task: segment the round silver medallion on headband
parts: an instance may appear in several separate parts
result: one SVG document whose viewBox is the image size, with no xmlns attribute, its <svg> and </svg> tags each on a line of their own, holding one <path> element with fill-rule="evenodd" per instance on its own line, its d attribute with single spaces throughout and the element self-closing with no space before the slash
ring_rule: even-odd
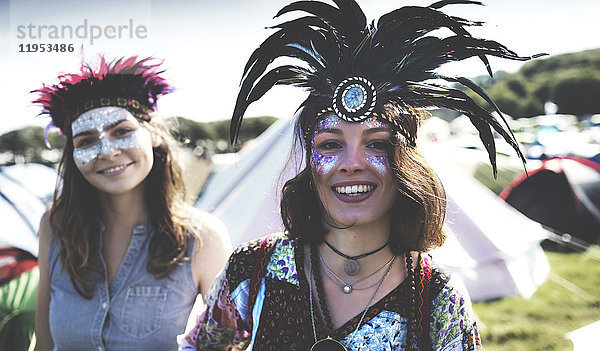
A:
<svg viewBox="0 0 600 351">
<path fill-rule="evenodd" d="M 373 84 L 365 78 L 356 76 L 343 80 L 335 89 L 333 97 L 333 110 L 342 119 L 349 122 L 359 122 L 369 117 L 372 113 L 376 103 L 376 90 Z"/>
</svg>

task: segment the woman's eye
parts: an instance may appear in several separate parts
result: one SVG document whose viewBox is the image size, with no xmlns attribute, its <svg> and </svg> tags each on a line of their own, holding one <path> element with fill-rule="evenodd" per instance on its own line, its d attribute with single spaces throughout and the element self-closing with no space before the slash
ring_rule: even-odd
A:
<svg viewBox="0 0 600 351">
<path fill-rule="evenodd" d="M 119 137 L 127 135 L 133 131 L 132 129 L 126 128 L 117 128 L 113 133 L 114 136 Z"/>
<path fill-rule="evenodd" d="M 75 144 L 75 147 L 80 148 L 84 148 L 90 146 L 94 144 L 96 139 L 92 138 L 84 138 L 77 140 Z"/>
<path fill-rule="evenodd" d="M 330 150 L 338 148 L 342 146 L 338 143 L 333 141 L 326 141 L 318 145 L 319 147 L 320 148 L 324 150 Z"/>
<path fill-rule="evenodd" d="M 369 148 L 380 151 L 387 151 L 389 150 L 391 145 L 388 141 L 382 140 L 377 140 L 375 141 L 374 141 L 369 144 L 368 145 Z"/>
</svg>

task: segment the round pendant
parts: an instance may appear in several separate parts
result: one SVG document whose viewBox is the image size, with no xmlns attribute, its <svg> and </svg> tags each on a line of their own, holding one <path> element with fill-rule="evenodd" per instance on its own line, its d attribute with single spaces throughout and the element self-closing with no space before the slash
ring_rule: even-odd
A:
<svg viewBox="0 0 600 351">
<path fill-rule="evenodd" d="M 344 266 L 344 270 L 347 275 L 352 276 L 356 275 L 359 271 L 360 268 L 358 262 L 354 260 L 350 259 L 351 260 L 347 260 Z"/>
<path fill-rule="evenodd" d="M 343 344 L 342 344 L 338 341 L 330 337 L 325 338 L 327 339 L 322 339 L 318 341 L 311 347 L 310 351 L 347 351 Z"/>
<path fill-rule="evenodd" d="M 352 286 L 348 285 L 345 285 L 343 288 L 343 292 L 346 294 L 350 294 L 352 291 Z"/>
</svg>

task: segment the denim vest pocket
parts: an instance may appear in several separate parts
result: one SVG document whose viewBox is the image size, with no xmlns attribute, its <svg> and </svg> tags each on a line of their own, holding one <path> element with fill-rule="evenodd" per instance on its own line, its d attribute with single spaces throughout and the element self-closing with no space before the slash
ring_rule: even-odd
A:
<svg viewBox="0 0 600 351">
<path fill-rule="evenodd" d="M 143 338 L 155 332 L 161 328 L 163 311 L 167 298 L 168 288 L 161 286 L 146 286 L 139 285 L 128 287 L 121 315 L 122 321 L 120 328 L 122 331 L 134 337 Z"/>
</svg>

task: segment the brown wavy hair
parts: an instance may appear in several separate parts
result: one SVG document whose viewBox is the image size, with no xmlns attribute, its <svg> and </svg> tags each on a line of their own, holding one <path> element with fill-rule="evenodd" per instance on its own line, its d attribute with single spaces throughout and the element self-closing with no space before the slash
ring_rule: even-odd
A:
<svg viewBox="0 0 600 351">
<path fill-rule="evenodd" d="M 408 250 L 424 252 L 442 245 L 446 237 L 443 227 L 446 207 L 446 195 L 442 184 L 436 174 L 420 154 L 416 147 L 410 145 L 399 132 L 394 132 L 390 141 L 392 145 L 388 153 L 395 185 L 399 195 L 392 209 L 390 247 L 396 255 Z M 284 183 L 280 206 L 282 219 L 289 238 L 298 240 L 302 244 L 320 243 L 327 230 L 323 224 L 324 222 L 331 223 L 332 220 L 326 212 L 312 184 L 316 175 L 310 165 L 312 131 L 318 115 L 312 106 L 305 106 L 298 117 L 295 129 L 295 143 L 287 165 L 293 164 L 298 153 L 303 153 L 303 169 L 293 178 Z M 384 108 L 382 113 L 388 115 L 405 113 L 406 108 L 389 102 Z M 420 121 L 423 116 L 418 110 L 409 111 Z"/>
<path fill-rule="evenodd" d="M 158 279 L 168 277 L 178 264 L 189 259 L 186 255 L 188 248 L 190 234 L 199 239 L 197 234 L 184 207 L 186 193 L 182 170 L 178 160 L 179 146 L 167 127 L 158 118 L 132 112 L 144 128 L 160 141 L 160 145 L 153 148 L 154 163 L 150 172 L 145 180 L 144 200 L 147 206 L 151 223 L 156 231 L 149 244 L 150 258 L 146 269 Z M 101 212 L 97 190 L 87 182 L 75 165 L 73 158 L 73 139 L 69 128 L 65 128 L 67 139 L 59 166 L 62 181 L 55 191 L 53 204 L 50 211 L 50 222 L 55 236 L 61 244 L 59 255 L 62 265 L 69 275 L 74 288 L 83 298 L 92 299 L 95 286 L 95 282 L 90 273 L 103 271 L 91 258 L 92 245 L 100 234 L 100 216 Z"/>
</svg>

